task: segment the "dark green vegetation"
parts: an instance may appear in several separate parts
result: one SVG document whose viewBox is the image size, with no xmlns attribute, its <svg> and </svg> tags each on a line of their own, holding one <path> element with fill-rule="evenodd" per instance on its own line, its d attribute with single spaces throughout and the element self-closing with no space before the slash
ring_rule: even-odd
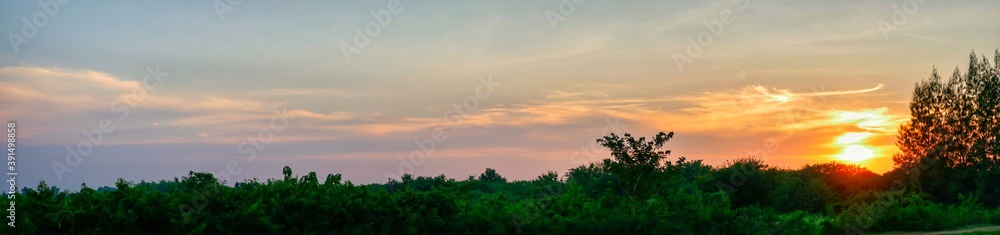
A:
<svg viewBox="0 0 1000 235">
<path fill-rule="evenodd" d="M 596 140 L 613 154 L 602 162 L 570 169 L 561 175 L 553 171 L 531 180 L 509 182 L 493 169 L 461 181 L 444 177 L 403 177 L 385 184 L 357 185 L 342 180 L 339 174 L 319 178 L 314 172 L 298 176 L 285 166 L 282 179 L 240 182 L 230 187 L 209 174 L 192 172 L 186 178 L 150 183 L 119 180 L 115 188 L 92 189 L 85 186 L 78 192 L 61 191 L 42 182 L 35 189 L 24 189 L 14 199 L 18 208 L 17 230 L 5 226 L 3 231 L 30 234 L 132 234 L 136 233 L 199 234 L 298 234 L 309 233 L 416 234 L 679 234 L 837 234 L 894 231 L 930 231 L 986 224 L 1000 224 L 1000 125 L 998 117 L 1000 87 L 1000 52 L 996 52 L 995 65 L 972 55 L 967 73 L 956 72 L 946 83 L 935 74 L 917 85 L 911 105 L 912 119 L 899 130 L 898 144 L 903 153 L 893 157 L 897 168 L 881 176 L 857 165 L 834 163 L 807 165 L 798 169 L 776 168 L 751 157 L 735 159 L 719 166 L 704 165 L 700 160 L 670 159 L 664 145 L 673 138 L 673 133 L 660 133 L 649 139 L 615 134 Z"/>
</svg>

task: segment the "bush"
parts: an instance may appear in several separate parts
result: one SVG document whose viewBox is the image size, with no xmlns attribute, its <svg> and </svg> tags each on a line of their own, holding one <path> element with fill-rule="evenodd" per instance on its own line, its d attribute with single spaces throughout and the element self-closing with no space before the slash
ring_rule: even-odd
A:
<svg viewBox="0 0 1000 235">
<path fill-rule="evenodd" d="M 829 220 L 828 218 L 817 214 L 813 214 L 803 211 L 793 211 L 793 212 L 779 216 L 778 219 L 778 230 L 784 234 L 820 234 L 824 231 L 824 227 Z"/>
<path fill-rule="evenodd" d="M 886 199 L 863 204 L 853 205 L 837 217 L 839 227 L 849 230 L 862 230 L 876 232 L 901 231 L 934 231 L 959 228 L 966 226 L 993 223 L 997 222 L 993 217 L 996 210 L 987 210 L 979 203 L 976 197 L 960 195 L 961 203 L 950 205 L 932 202 L 927 194 L 913 194 L 887 193 Z"/>
</svg>

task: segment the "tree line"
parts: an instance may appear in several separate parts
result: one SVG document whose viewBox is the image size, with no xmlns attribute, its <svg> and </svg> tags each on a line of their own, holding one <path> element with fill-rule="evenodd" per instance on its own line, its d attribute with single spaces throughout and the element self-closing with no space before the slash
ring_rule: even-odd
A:
<svg viewBox="0 0 1000 235">
<path fill-rule="evenodd" d="M 27 234 L 478 234 L 849 234 L 894 231 L 930 231 L 1000 223 L 1000 153 L 998 115 L 1000 87 L 1000 50 L 991 63 L 973 53 L 965 73 L 958 69 L 944 82 L 934 70 L 929 78 L 916 84 L 910 106 L 911 120 L 899 128 L 897 144 L 902 152 L 892 157 L 896 168 L 882 175 L 860 166 L 835 162 L 806 165 L 797 169 L 775 167 L 751 156 L 738 158 L 716 166 L 683 157 L 672 159 L 665 146 L 674 136 L 673 132 L 644 137 L 613 133 L 595 141 L 612 152 L 608 159 L 559 172 L 548 172 L 531 180 L 509 181 L 494 169 L 486 168 L 482 174 L 459 180 L 441 175 L 432 177 L 408 175 L 379 184 L 357 185 L 333 173 L 321 179 L 313 171 L 300 176 L 285 166 L 280 179 L 248 180 L 229 186 L 208 173 L 190 172 L 186 177 L 150 182 L 131 182 L 120 178 L 114 187 L 93 189 L 84 184 L 78 192 L 61 190 L 41 182 L 36 188 L 25 188 L 6 201 L 18 204 L 17 227 L 4 227 L 1 232 Z"/>
</svg>

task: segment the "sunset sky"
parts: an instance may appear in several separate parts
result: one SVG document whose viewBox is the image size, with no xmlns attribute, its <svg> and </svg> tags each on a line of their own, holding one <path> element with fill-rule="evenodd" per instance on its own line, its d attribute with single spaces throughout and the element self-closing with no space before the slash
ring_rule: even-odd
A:
<svg viewBox="0 0 1000 235">
<path fill-rule="evenodd" d="M 969 52 L 991 54 L 1000 44 L 999 1 L 776 1 L 504 1 L 411 1 L 319 2 L 301 3 L 244 1 L 233 5 L 220 1 L 142 3 L 125 1 L 91 4 L 75 1 L 47 6 L 33 1 L 0 2 L 0 31 L 8 41 L 0 45 L 0 119 L 17 122 L 17 163 L 21 186 L 34 187 L 40 179 L 59 187 L 77 189 L 82 181 L 93 187 L 113 184 L 116 179 L 143 180 L 173 179 L 192 171 L 221 172 L 236 167 L 229 182 L 280 177 L 282 166 L 290 166 L 295 172 L 340 173 L 355 183 L 385 182 L 390 174 L 439 175 L 462 179 L 491 167 L 509 179 L 529 179 L 551 170 L 559 172 L 610 156 L 593 141 L 612 131 L 644 136 L 673 131 L 676 137 L 666 145 L 672 161 L 682 156 L 716 165 L 737 157 L 756 155 L 768 164 L 791 168 L 837 160 L 862 165 L 880 173 L 891 169 L 896 129 L 909 118 L 908 104 L 914 83 L 927 77 L 935 65 L 946 78 L 956 66 L 967 66 Z M 96 142 L 81 132 L 99 131 L 104 119 L 115 127 Z M 78 158 L 70 157 L 81 142 L 93 144 L 92 152 Z M 264 133 L 269 143 L 241 144 Z M 425 157 L 407 157 L 435 143 Z M 131 107 L 119 101 L 124 97 L 133 101 Z M 160 81 L 145 79 L 152 72 Z"/>
</svg>

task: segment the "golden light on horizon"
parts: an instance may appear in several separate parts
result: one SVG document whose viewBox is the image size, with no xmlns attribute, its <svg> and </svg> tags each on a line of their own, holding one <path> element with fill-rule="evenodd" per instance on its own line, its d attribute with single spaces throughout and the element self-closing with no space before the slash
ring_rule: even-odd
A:
<svg viewBox="0 0 1000 235">
<path fill-rule="evenodd" d="M 834 139 L 832 144 L 842 150 L 831 157 L 844 161 L 857 162 L 868 160 L 889 152 L 892 152 L 872 138 L 889 135 L 895 128 L 898 124 L 899 120 L 889 113 L 887 107 L 857 110 L 835 110 L 829 113 L 829 122 L 841 125 L 850 125 L 859 129 L 853 132 L 844 132 L 840 134 Z"/>
<path fill-rule="evenodd" d="M 847 161 L 856 162 L 869 159 L 875 156 L 875 151 L 869 147 L 864 145 L 862 142 L 872 134 L 865 132 L 848 132 L 850 133 L 845 133 L 836 139 L 836 143 L 844 146 L 842 152 L 836 158 Z"/>
<path fill-rule="evenodd" d="M 865 146 L 858 144 L 852 144 L 854 145 L 849 145 L 845 147 L 842 153 L 837 156 L 839 159 L 849 161 L 856 162 L 866 160 L 871 158 L 875 156 L 875 154 L 873 150 Z"/>
</svg>

